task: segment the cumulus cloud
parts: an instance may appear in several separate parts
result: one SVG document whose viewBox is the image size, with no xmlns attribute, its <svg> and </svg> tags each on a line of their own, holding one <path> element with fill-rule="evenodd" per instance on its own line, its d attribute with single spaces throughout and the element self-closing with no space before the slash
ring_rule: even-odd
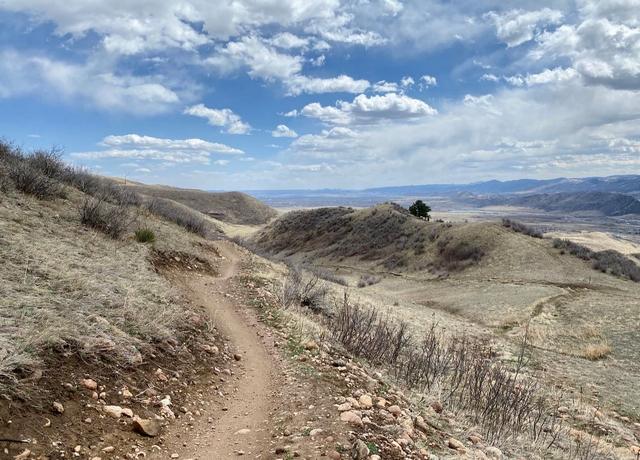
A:
<svg viewBox="0 0 640 460">
<path fill-rule="evenodd" d="M 388 120 L 409 120 L 437 114 L 436 110 L 423 101 L 401 94 L 391 92 L 381 95 L 367 96 L 363 94 L 356 96 L 352 102 L 338 101 L 336 106 L 323 106 L 318 103 L 312 103 L 305 106 L 299 113 L 304 116 L 318 119 L 328 124 L 339 124 L 337 125 L 375 123 Z"/>
<path fill-rule="evenodd" d="M 397 92 L 399 88 L 397 83 L 393 82 L 388 82 L 383 80 L 374 84 L 372 88 L 373 91 L 378 93 Z"/>
<path fill-rule="evenodd" d="M 334 17 L 340 6 L 340 0 L 235 0 L 231 2 L 217 2 L 214 7 L 206 0 L 189 0 L 181 2 L 166 0 L 147 2 L 116 1 L 112 2 L 87 2 L 83 0 L 4 0 L 0 6 L 4 10 L 30 13 L 35 20 L 53 22 L 59 35 L 69 34 L 80 39 L 92 31 L 100 35 L 106 49 L 115 53 L 130 54 L 173 47 L 191 50 L 213 40 L 225 40 L 262 26 L 271 25 L 290 26 L 304 21 L 330 19 Z M 202 24 L 201 28 L 194 25 Z"/>
<path fill-rule="evenodd" d="M 293 130 L 287 126 L 283 124 L 281 124 L 276 127 L 276 129 L 272 131 L 272 136 L 275 137 L 279 137 L 294 138 L 298 137 L 298 134 Z"/>
<path fill-rule="evenodd" d="M 340 75 L 336 77 L 326 78 L 317 78 L 300 75 L 296 75 L 283 82 L 288 89 L 288 94 L 293 96 L 306 93 L 311 94 L 316 94 L 337 92 L 356 93 L 360 93 L 366 90 L 370 85 L 369 81 L 360 79 L 358 80 L 346 75 Z"/>
<path fill-rule="evenodd" d="M 166 112 L 178 103 L 180 98 L 176 92 L 164 85 L 161 80 L 150 77 L 140 77 L 106 71 L 95 63 L 82 65 L 61 61 L 38 55 L 29 55 L 12 50 L 0 51 L 0 98 L 28 94 L 34 94 L 72 101 L 78 100 L 102 109 L 147 114 Z"/>
<path fill-rule="evenodd" d="M 512 10 L 502 13 L 490 12 L 485 16 L 495 24 L 497 37 L 509 47 L 515 47 L 520 45 L 533 39 L 535 34 L 543 30 L 546 26 L 558 24 L 563 18 L 562 12 L 548 8 L 534 11 Z"/>
<path fill-rule="evenodd" d="M 289 32 L 283 32 L 277 34 L 269 39 L 269 43 L 278 48 L 286 49 L 290 49 L 303 48 L 308 46 L 310 41 L 309 38 L 300 37 Z"/>
<path fill-rule="evenodd" d="M 211 142 L 196 138 L 179 140 L 133 134 L 125 135 L 112 135 L 105 137 L 99 145 L 104 148 L 100 150 L 71 153 L 72 157 L 82 159 L 105 159 L 112 158 L 146 160 L 156 160 L 171 164 L 178 163 L 194 163 L 209 164 L 211 155 L 216 154 L 238 155 L 244 153 L 240 150 L 223 144 Z"/>
<path fill-rule="evenodd" d="M 182 112 L 185 114 L 207 119 L 208 123 L 213 126 L 223 127 L 227 133 L 234 134 L 246 134 L 251 130 L 251 126 L 241 120 L 241 117 L 228 108 L 220 109 L 207 108 L 204 104 L 198 104 L 187 108 Z"/>
</svg>

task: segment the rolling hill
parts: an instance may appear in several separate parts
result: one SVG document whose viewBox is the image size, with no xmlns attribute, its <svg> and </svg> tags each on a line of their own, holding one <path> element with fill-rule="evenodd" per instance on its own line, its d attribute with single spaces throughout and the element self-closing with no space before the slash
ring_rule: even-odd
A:
<svg viewBox="0 0 640 460">
<path fill-rule="evenodd" d="M 276 217 L 277 212 L 273 209 L 252 196 L 239 192 L 211 192 L 193 189 L 183 189 L 166 186 L 135 183 L 128 183 L 127 187 L 141 194 L 153 197 L 173 200 L 226 223 L 250 225 L 261 225 Z"/>
</svg>

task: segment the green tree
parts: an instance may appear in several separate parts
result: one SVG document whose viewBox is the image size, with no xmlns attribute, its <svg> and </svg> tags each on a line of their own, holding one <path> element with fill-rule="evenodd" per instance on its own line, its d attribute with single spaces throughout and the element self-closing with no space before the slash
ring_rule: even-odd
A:
<svg viewBox="0 0 640 460">
<path fill-rule="evenodd" d="M 409 208 L 409 212 L 413 215 L 419 218 L 424 219 L 428 221 L 430 220 L 430 214 L 431 210 L 430 206 L 426 205 L 422 200 L 416 200 Z"/>
</svg>

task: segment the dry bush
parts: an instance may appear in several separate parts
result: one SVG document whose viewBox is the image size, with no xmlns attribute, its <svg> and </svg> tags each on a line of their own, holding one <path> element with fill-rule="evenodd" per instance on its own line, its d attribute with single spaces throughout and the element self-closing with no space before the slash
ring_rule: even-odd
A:
<svg viewBox="0 0 640 460">
<path fill-rule="evenodd" d="M 148 204 L 148 210 L 152 213 L 173 222 L 191 232 L 206 238 L 215 233 L 215 227 L 208 222 L 202 214 L 185 206 L 167 199 L 159 198 L 154 198 Z"/>
<path fill-rule="evenodd" d="M 516 232 L 520 233 L 536 238 L 542 238 L 543 236 L 542 232 L 535 228 L 513 220 L 506 218 L 502 218 L 502 225 L 507 228 L 509 228 Z"/>
<path fill-rule="evenodd" d="M 327 287 L 316 274 L 312 273 L 305 277 L 303 273 L 299 268 L 291 266 L 287 277 L 284 282 L 281 295 L 281 303 L 284 308 L 297 307 L 305 307 L 316 313 L 324 313 L 326 305 L 325 302 L 328 291 Z"/>
<path fill-rule="evenodd" d="M 439 238 L 437 245 L 438 249 L 438 259 L 436 264 L 439 268 L 443 268 L 448 271 L 453 271 L 460 270 L 477 263 L 483 258 L 485 254 L 482 248 L 481 248 L 473 242 L 464 240 L 454 240 L 451 237 Z"/>
<path fill-rule="evenodd" d="M 612 347 L 605 341 L 601 342 L 587 345 L 581 350 L 580 355 L 585 358 L 589 360 L 594 361 L 600 360 L 606 358 L 612 351 Z"/>
<path fill-rule="evenodd" d="M 344 286 L 348 286 L 349 285 L 348 281 L 344 278 L 329 270 L 323 268 L 312 266 L 305 266 L 304 268 L 315 275 L 319 278 L 337 284 Z"/>
<path fill-rule="evenodd" d="M 33 196 L 39 199 L 51 199 L 64 196 L 64 191 L 59 181 L 46 176 L 38 170 L 29 165 L 29 162 L 21 161 L 12 161 L 7 166 L 7 175 L 11 180 L 16 189 L 22 192 Z"/>
<path fill-rule="evenodd" d="M 358 281 L 357 286 L 358 288 L 362 288 L 376 284 L 380 282 L 382 278 L 378 276 L 374 275 L 366 274 L 367 275 L 362 275 Z"/>
<path fill-rule="evenodd" d="M 350 301 L 347 292 L 340 301 L 336 301 L 335 314 L 331 321 L 331 330 L 333 339 L 343 345 L 347 351 L 357 356 L 361 356 L 377 364 L 395 364 L 404 350 L 408 346 L 410 341 L 407 323 L 400 321 L 391 321 L 387 316 L 383 315 L 376 309 L 363 307 Z"/>
<path fill-rule="evenodd" d="M 563 253 L 567 252 L 570 254 L 587 261 L 591 261 L 593 268 L 602 272 L 621 277 L 640 283 L 640 268 L 635 262 L 616 250 L 607 250 L 596 252 L 586 247 L 565 239 L 554 239 L 553 244 L 554 248 L 558 249 Z"/>
<path fill-rule="evenodd" d="M 127 206 L 123 205 L 112 205 L 103 200 L 92 198 L 85 198 L 79 209 L 80 218 L 83 225 L 98 230 L 114 239 L 119 239 L 126 231 L 133 218 Z"/>
<path fill-rule="evenodd" d="M 57 149 L 53 149 L 48 151 L 42 150 L 38 150 L 26 156 L 23 160 L 32 168 L 38 171 L 47 177 L 57 180 L 61 180 L 64 178 L 67 166 L 66 166 L 61 157 L 61 151 Z"/>
<path fill-rule="evenodd" d="M 544 442 L 549 447 L 554 443 L 558 434 L 555 413 L 546 395 L 535 380 L 522 377 L 520 373 L 526 349 L 526 341 L 523 342 L 521 357 L 515 371 L 494 360 L 495 353 L 486 343 L 463 336 L 446 337 L 434 324 L 422 334 L 419 338 L 409 333 L 406 323 L 392 319 L 373 308 L 368 308 L 352 303 L 346 294 L 335 306 L 335 316 L 326 322 L 333 338 L 351 353 L 388 367 L 399 381 L 421 392 L 435 392 L 451 410 L 463 411 L 473 418 L 474 422 L 481 425 L 488 441 L 495 443 L 523 433 L 537 442 Z"/>
</svg>

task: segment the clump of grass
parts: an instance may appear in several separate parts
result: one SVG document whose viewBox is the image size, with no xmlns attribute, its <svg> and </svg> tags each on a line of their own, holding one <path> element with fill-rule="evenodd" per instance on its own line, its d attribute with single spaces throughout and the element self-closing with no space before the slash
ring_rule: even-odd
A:
<svg viewBox="0 0 640 460">
<path fill-rule="evenodd" d="M 123 205 L 111 205 L 103 200 L 92 198 L 86 198 L 83 202 L 79 209 L 80 218 L 83 225 L 98 230 L 114 239 L 119 239 L 126 231 L 131 220 L 131 216 L 127 207 Z"/>
<path fill-rule="evenodd" d="M 145 228 L 140 228 L 135 231 L 135 238 L 137 242 L 142 243 L 151 243 L 155 241 L 156 237 L 155 238 L 155 234 L 151 229 Z"/>
<path fill-rule="evenodd" d="M 581 352 L 581 356 L 589 360 L 594 361 L 600 360 L 605 358 L 611 354 L 612 349 L 606 340 L 598 343 L 586 345 Z"/>
<path fill-rule="evenodd" d="M 477 263 L 484 257 L 485 253 L 475 242 L 463 240 L 453 240 L 451 237 L 439 238 L 437 245 L 438 249 L 438 265 L 446 270 L 451 271 L 460 270 Z"/>
<path fill-rule="evenodd" d="M 357 286 L 358 288 L 362 288 L 376 284 L 380 282 L 381 281 L 381 277 L 373 275 L 367 274 L 366 275 L 362 275 L 358 281 Z"/>
<path fill-rule="evenodd" d="M 509 228 L 518 233 L 521 233 L 534 238 L 542 238 L 543 236 L 542 232 L 535 228 L 522 223 L 506 218 L 502 218 L 502 224 L 504 227 Z"/>
</svg>

